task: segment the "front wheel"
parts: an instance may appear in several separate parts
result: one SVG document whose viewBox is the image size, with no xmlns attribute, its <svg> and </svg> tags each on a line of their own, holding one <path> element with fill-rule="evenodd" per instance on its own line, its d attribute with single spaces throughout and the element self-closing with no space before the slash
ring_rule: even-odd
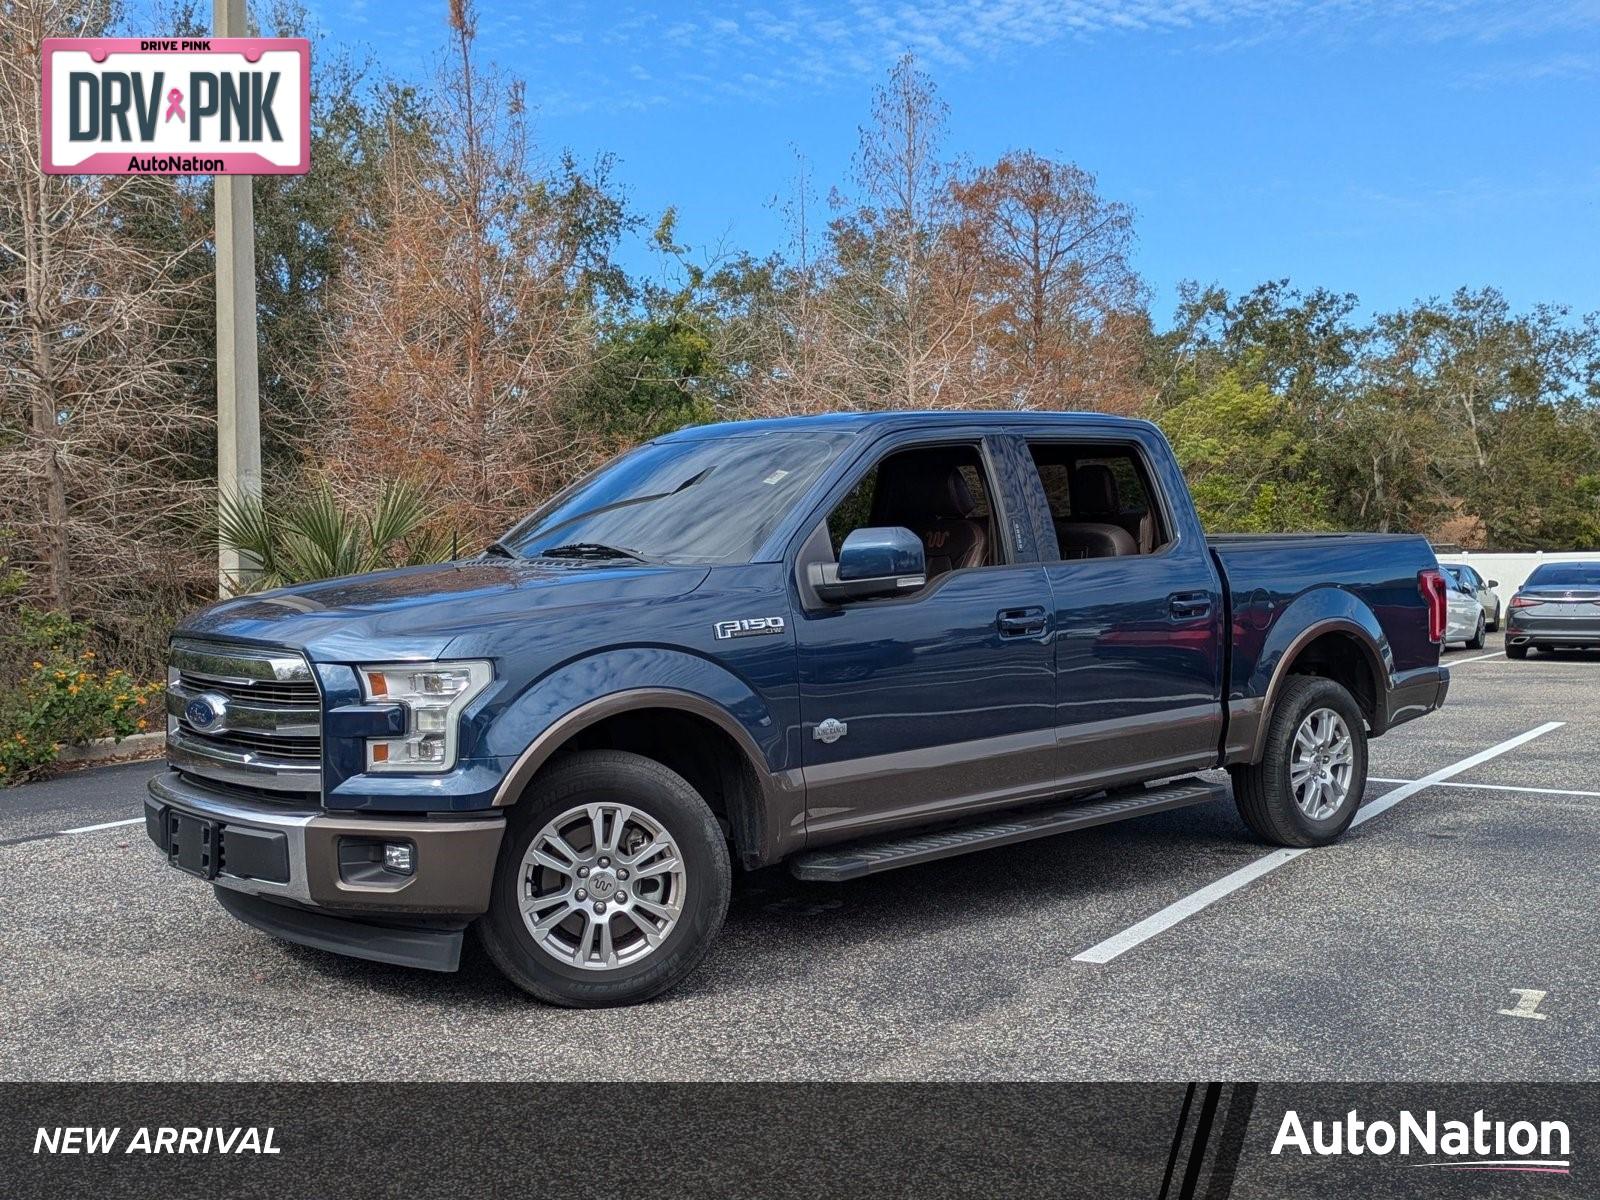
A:
<svg viewBox="0 0 1600 1200">
<path fill-rule="evenodd" d="M 1486 623 L 1484 616 L 1480 613 L 1474 636 L 1466 644 L 1467 649 L 1481 650 L 1485 644 Z"/>
<path fill-rule="evenodd" d="M 726 841 L 707 803 L 686 780 L 660 763 L 637 754 L 607 750 L 576 753 L 549 767 L 512 811 L 496 869 L 489 912 L 479 922 L 479 935 L 494 964 L 518 987 L 547 1002 L 574 1008 L 636 1004 L 671 989 L 700 963 L 722 925 L 731 892 L 731 868 Z"/>
<path fill-rule="evenodd" d="M 1258 763 L 1231 769 L 1236 807 L 1249 828 L 1261 839 L 1286 847 L 1311 847 L 1335 841 L 1353 820 L 1365 788 L 1368 758 L 1365 728 L 1360 710 L 1350 693 L 1334 680 L 1312 676 L 1295 676 L 1287 681 L 1269 721 L 1264 758 Z"/>
</svg>

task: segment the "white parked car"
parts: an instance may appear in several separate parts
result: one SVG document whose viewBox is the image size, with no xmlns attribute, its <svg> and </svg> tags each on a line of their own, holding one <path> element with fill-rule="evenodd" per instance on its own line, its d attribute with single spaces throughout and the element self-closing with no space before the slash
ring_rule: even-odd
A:
<svg viewBox="0 0 1600 1200">
<path fill-rule="evenodd" d="M 1452 585 L 1446 589 L 1447 601 L 1447 618 L 1444 645 L 1463 644 L 1470 649 L 1480 649 L 1485 645 L 1486 617 L 1484 608 L 1472 594 Z"/>
<path fill-rule="evenodd" d="M 1487 630 L 1495 631 L 1500 628 L 1502 620 L 1502 601 L 1494 589 L 1499 585 L 1497 580 L 1487 579 L 1470 565 L 1457 563 L 1441 563 L 1440 567 L 1451 585 L 1467 591 L 1484 607 Z"/>
</svg>

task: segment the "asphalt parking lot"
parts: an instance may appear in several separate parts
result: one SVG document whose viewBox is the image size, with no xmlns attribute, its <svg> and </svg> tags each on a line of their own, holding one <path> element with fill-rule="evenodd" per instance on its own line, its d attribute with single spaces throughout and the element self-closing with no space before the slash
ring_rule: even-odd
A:
<svg viewBox="0 0 1600 1200">
<path fill-rule="evenodd" d="M 746 879 L 708 963 L 680 991 L 642 1008 L 578 1013 L 539 1006 L 503 982 L 472 942 L 461 973 L 447 977 L 364 963 L 279 943 L 226 917 L 207 888 L 166 868 L 137 821 L 150 764 L 92 770 L 0 794 L 0 865 L 8 910 L 0 929 L 0 1077 L 11 1079 L 931 1079 L 1592 1080 L 1600 1042 L 1600 937 L 1595 864 L 1600 845 L 1600 654 L 1506 660 L 1494 636 L 1487 651 L 1451 651 L 1454 678 L 1447 709 L 1374 742 L 1364 817 L 1339 845 L 1291 856 L 1254 843 L 1229 804 L 1208 805 L 839 885 L 797 883 L 778 871 Z"/>
</svg>

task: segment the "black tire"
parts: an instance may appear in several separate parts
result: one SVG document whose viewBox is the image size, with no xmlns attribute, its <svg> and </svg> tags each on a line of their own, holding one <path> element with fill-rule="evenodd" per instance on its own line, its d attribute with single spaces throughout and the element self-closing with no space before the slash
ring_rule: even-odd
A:
<svg viewBox="0 0 1600 1200">
<path fill-rule="evenodd" d="M 1353 820 L 1364 792 L 1368 766 L 1366 729 L 1359 706 L 1342 684 L 1316 676 L 1293 676 L 1287 681 L 1270 716 L 1263 759 L 1260 763 L 1230 768 L 1236 807 L 1250 830 L 1262 839 L 1280 846 L 1301 848 L 1323 845 L 1338 839 Z M 1293 740 L 1306 716 L 1321 708 L 1330 709 L 1342 718 L 1352 741 L 1352 773 L 1345 797 L 1331 816 L 1315 820 L 1297 805 L 1289 781 Z"/>
<path fill-rule="evenodd" d="M 1498 632 L 1501 627 L 1501 622 L 1498 610 L 1495 619 L 1487 625 L 1488 632 Z"/>
<path fill-rule="evenodd" d="M 496 868 L 489 911 L 477 924 L 480 938 L 494 964 L 519 988 L 548 1003 L 571 1007 L 600 1007 L 636 1004 L 660 995 L 680 983 L 704 958 L 721 926 L 729 904 L 732 874 L 727 843 L 712 811 L 697 791 L 683 777 L 650 758 L 622 751 L 598 750 L 571 754 L 545 768 L 511 812 Z M 589 969 L 561 960 L 538 944 L 523 918 L 521 865 L 530 843 L 547 824 L 571 809 L 588 803 L 622 800 L 664 827 L 676 844 L 684 866 L 684 901 L 681 915 L 658 946 L 633 963 L 604 970 Z"/>
<path fill-rule="evenodd" d="M 1509 658 L 1520 660 L 1527 658 L 1529 648 L 1526 644 L 1520 645 L 1514 645 L 1507 643 L 1504 648 L 1505 655 Z"/>
<path fill-rule="evenodd" d="M 1465 644 L 1468 649 L 1481 650 L 1485 644 L 1486 621 L 1481 613 L 1474 637 Z"/>
</svg>

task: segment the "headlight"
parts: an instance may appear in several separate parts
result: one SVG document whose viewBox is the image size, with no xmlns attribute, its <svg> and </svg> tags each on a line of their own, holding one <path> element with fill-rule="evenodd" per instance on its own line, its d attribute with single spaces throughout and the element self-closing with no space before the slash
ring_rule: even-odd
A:
<svg viewBox="0 0 1600 1200">
<path fill-rule="evenodd" d="M 399 703 L 407 713 L 405 736 L 373 739 L 367 741 L 367 770 L 374 771 L 443 772 L 456 763 L 460 712 L 493 679 L 492 665 L 486 661 L 464 661 L 460 662 L 375 665 L 358 668 L 367 700 Z"/>
</svg>

